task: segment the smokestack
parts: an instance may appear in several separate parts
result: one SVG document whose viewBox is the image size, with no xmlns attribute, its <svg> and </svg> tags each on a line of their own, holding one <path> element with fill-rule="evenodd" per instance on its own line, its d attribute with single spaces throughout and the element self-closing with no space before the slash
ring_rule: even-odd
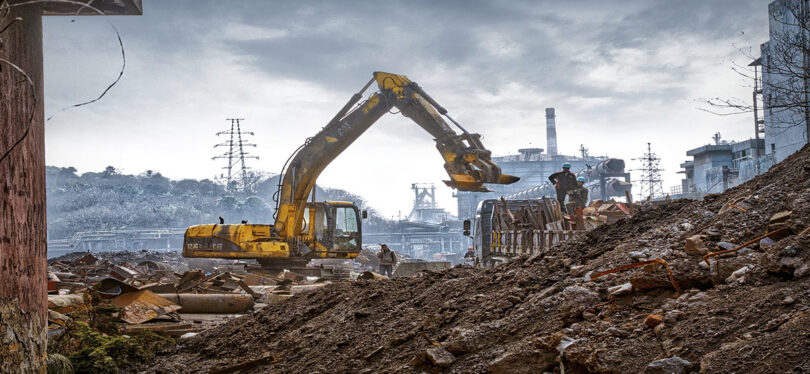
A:
<svg viewBox="0 0 810 374">
<path fill-rule="evenodd" d="M 547 143 L 548 154 L 552 155 L 558 155 L 557 148 L 556 132 L 555 117 L 555 112 L 554 108 L 545 108 L 546 116 Z"/>
</svg>

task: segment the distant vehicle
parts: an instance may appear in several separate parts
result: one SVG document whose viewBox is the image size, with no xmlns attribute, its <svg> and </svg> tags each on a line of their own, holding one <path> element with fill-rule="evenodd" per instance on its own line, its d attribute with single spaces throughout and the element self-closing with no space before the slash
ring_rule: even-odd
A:
<svg viewBox="0 0 810 374">
<path fill-rule="evenodd" d="M 516 256 L 532 254 L 550 247 L 559 242 L 570 239 L 574 233 L 569 222 L 563 218 L 559 202 L 553 198 L 544 197 L 537 199 L 514 200 L 490 199 L 480 201 L 474 219 L 464 221 L 464 234 L 472 237 L 475 256 L 475 266 L 489 268 L 508 261 Z"/>
</svg>

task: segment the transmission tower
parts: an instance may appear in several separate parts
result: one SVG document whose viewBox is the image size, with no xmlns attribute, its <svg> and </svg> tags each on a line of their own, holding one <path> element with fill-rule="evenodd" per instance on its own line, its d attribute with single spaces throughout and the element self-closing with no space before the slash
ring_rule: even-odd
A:
<svg viewBox="0 0 810 374">
<path fill-rule="evenodd" d="M 239 118 L 229 118 L 230 124 L 230 129 L 216 133 L 217 136 L 225 135 L 229 137 L 228 141 L 216 145 L 213 147 L 227 147 L 227 149 L 223 154 L 212 157 L 212 160 L 221 159 L 227 159 L 227 164 L 222 168 L 227 170 L 227 177 L 223 175 L 219 178 L 225 181 L 226 185 L 226 191 L 233 192 L 239 187 L 243 190 L 247 188 L 248 176 L 247 171 L 251 168 L 246 166 L 245 158 L 259 159 L 259 157 L 251 155 L 245 151 L 245 147 L 256 147 L 256 144 L 243 141 L 243 136 L 250 135 L 254 135 L 254 132 L 241 131 L 241 122 L 245 119 Z M 234 171 L 235 166 L 241 168 L 241 177 L 239 181 L 235 180 Z"/>
<path fill-rule="evenodd" d="M 662 182 L 661 172 L 664 170 L 660 168 L 660 159 L 656 154 L 651 151 L 651 143 L 647 143 L 647 151 L 642 158 L 636 158 L 632 160 L 642 161 L 642 169 L 632 169 L 635 171 L 642 171 L 642 177 L 639 181 L 641 193 L 642 198 L 648 198 L 652 199 L 664 196 Z"/>
<path fill-rule="evenodd" d="M 579 150 L 583 159 L 587 159 L 589 156 L 589 149 L 582 144 L 581 143 Z"/>
</svg>

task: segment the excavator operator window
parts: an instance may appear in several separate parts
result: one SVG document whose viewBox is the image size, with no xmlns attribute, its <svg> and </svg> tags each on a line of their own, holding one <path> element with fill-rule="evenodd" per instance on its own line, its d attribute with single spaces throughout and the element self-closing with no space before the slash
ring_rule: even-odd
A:
<svg viewBox="0 0 810 374">
<path fill-rule="evenodd" d="M 335 222 L 334 241 L 335 249 L 340 250 L 357 250 L 358 223 L 357 214 L 354 208 L 350 207 L 335 207 Z"/>
<path fill-rule="evenodd" d="M 324 241 L 328 239 L 326 234 L 327 230 L 328 221 L 326 216 L 326 212 L 322 205 L 315 209 L 314 232 L 315 239 L 320 241 Z"/>
</svg>

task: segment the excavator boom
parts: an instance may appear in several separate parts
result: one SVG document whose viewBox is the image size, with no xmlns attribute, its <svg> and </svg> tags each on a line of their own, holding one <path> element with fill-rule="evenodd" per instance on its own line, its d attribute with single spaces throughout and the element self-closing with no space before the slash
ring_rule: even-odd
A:
<svg viewBox="0 0 810 374">
<path fill-rule="evenodd" d="M 275 227 L 277 232 L 288 230 L 287 235 L 299 232 L 303 209 L 319 175 L 327 165 L 358 138 L 383 115 L 395 107 L 403 114 L 433 136 L 437 148 L 445 162 L 444 166 L 450 178 L 445 184 L 458 190 L 487 192 L 484 183 L 508 184 L 517 181 L 517 177 L 502 174 L 500 168 L 490 160 L 491 152 L 485 149 L 478 134 L 469 133 L 461 127 L 463 133 L 457 134 L 441 117 L 448 112 L 417 85 L 404 76 L 381 72 L 375 72 L 373 77 L 318 134 L 307 140 L 307 144 L 298 152 L 286 171 L 279 196 L 279 208 Z M 380 90 L 354 108 L 365 90 L 376 81 Z"/>
</svg>

